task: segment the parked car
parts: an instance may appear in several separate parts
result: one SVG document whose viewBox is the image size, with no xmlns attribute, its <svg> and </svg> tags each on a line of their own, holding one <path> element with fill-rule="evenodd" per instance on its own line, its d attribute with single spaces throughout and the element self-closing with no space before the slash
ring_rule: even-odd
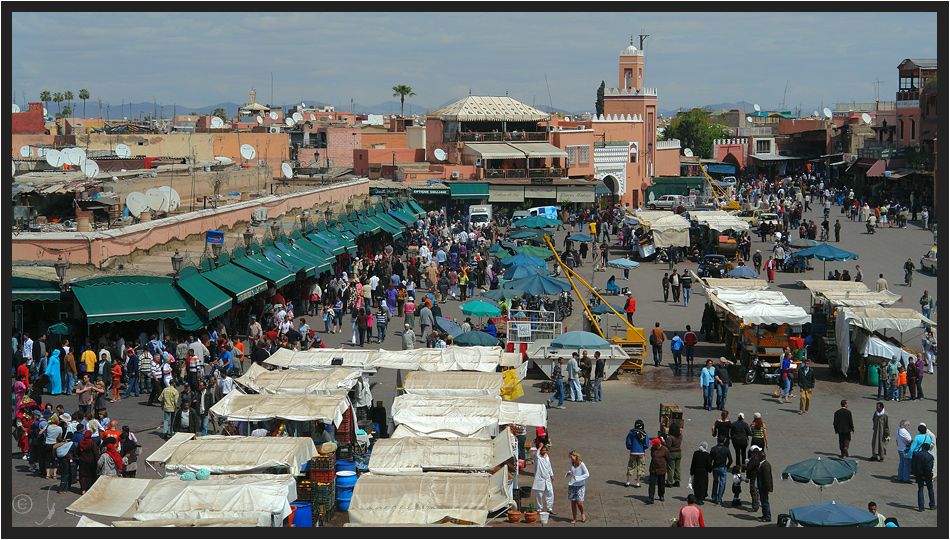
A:
<svg viewBox="0 0 950 540">
<path fill-rule="evenodd" d="M 525 210 L 514 211 L 511 217 L 511 221 L 513 221 L 530 216 L 529 212 Z"/>
<path fill-rule="evenodd" d="M 718 278 L 722 277 L 725 272 L 726 262 L 725 256 L 717 254 L 709 254 L 704 256 L 698 268 L 697 275 L 701 277 L 709 277 Z"/>
<path fill-rule="evenodd" d="M 782 232 L 782 223 L 777 214 L 773 213 L 761 213 L 758 217 L 758 223 L 754 226 L 758 226 L 763 222 L 774 226 L 774 231 Z"/>
<path fill-rule="evenodd" d="M 681 195 L 664 195 L 659 198 L 649 201 L 647 206 L 650 210 L 665 209 L 672 210 L 677 207 L 681 206 L 685 206 L 685 197 Z"/>
<path fill-rule="evenodd" d="M 921 271 L 927 270 L 933 275 L 937 275 L 937 247 L 933 247 L 921 258 L 920 263 Z"/>
<path fill-rule="evenodd" d="M 761 213 L 761 210 L 757 209 L 752 209 L 748 210 L 741 210 L 733 214 L 737 217 L 749 223 L 751 228 L 756 229 L 759 225 L 759 221 Z"/>
</svg>

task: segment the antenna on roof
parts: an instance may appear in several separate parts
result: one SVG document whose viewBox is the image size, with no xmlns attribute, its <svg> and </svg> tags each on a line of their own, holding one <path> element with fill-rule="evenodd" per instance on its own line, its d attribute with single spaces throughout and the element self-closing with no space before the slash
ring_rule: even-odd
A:
<svg viewBox="0 0 950 540">
<path fill-rule="evenodd" d="M 553 101 L 551 97 L 550 89 L 546 76 L 546 72 L 544 75 L 548 93 L 549 95 L 549 109 L 548 113 L 550 114 L 553 110 Z"/>
</svg>

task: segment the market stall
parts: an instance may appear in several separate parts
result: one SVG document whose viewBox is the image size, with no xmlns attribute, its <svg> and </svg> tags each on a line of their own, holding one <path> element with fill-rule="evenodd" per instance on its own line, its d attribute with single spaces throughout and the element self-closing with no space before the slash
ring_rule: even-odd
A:
<svg viewBox="0 0 950 540">
<path fill-rule="evenodd" d="M 376 368 L 370 365 L 370 361 L 377 353 L 373 351 L 361 351 L 346 349 L 312 349 L 305 351 L 294 351 L 290 349 L 279 348 L 270 356 L 264 360 L 264 365 L 286 369 L 310 370 L 329 369 L 341 367 L 357 370 L 371 374 L 376 372 Z"/>
<path fill-rule="evenodd" d="M 374 446 L 369 463 L 369 472 L 376 474 L 404 474 L 410 472 L 437 471 L 453 471 L 457 472 L 472 471 L 490 472 L 497 466 L 514 457 L 509 430 L 505 428 L 495 439 L 459 438 L 449 438 L 424 436 L 380 439 Z"/>
<path fill-rule="evenodd" d="M 547 415 L 544 405 L 505 401 L 499 396 L 437 396 L 405 394 L 394 398 L 392 410 L 392 420 L 397 426 L 404 424 L 420 432 L 427 433 L 443 430 L 453 431 L 462 435 L 472 434 L 483 428 L 488 428 L 491 435 L 497 434 L 500 425 L 514 423 L 532 426 L 546 427 Z"/>
<path fill-rule="evenodd" d="M 690 244 L 689 232 L 690 224 L 686 218 L 671 211 L 644 210 L 635 213 L 627 214 L 628 218 L 636 220 L 643 228 L 643 233 L 636 244 L 635 248 L 641 259 L 650 257 L 658 249 L 662 249 L 672 246 L 689 248 Z"/>
<path fill-rule="evenodd" d="M 504 509 L 511 503 L 505 488 L 505 471 L 501 470 L 493 475 L 481 472 L 467 473 L 420 473 L 395 476 L 391 475 L 365 474 L 359 478 L 354 488 L 348 514 L 351 523 L 395 524 L 431 524 L 447 518 L 469 524 L 486 525 L 489 513 Z"/>
<path fill-rule="evenodd" d="M 278 418 L 291 421 L 302 422 L 320 421 L 337 426 L 341 425 L 344 415 L 351 405 L 345 394 L 336 393 L 328 394 L 248 394 L 232 391 L 223 399 L 210 408 L 211 413 L 231 421 L 261 422 Z"/>
<path fill-rule="evenodd" d="M 333 394 L 346 393 L 351 390 L 359 383 L 361 376 L 360 371 L 347 368 L 336 367 L 323 370 L 282 370 L 270 371 L 257 364 L 252 364 L 241 377 L 235 379 L 235 382 L 246 388 L 262 394 Z"/>
<path fill-rule="evenodd" d="M 499 372 L 446 372 L 412 371 L 407 374 L 403 387 L 405 392 L 411 394 L 440 395 L 465 395 L 469 396 L 490 395 L 499 395 L 504 383 L 504 375 Z"/>
<path fill-rule="evenodd" d="M 153 467 L 161 465 L 167 474 L 178 474 L 186 472 L 197 472 L 203 468 L 209 471 L 212 475 L 250 473 L 261 473 L 272 468 L 286 468 L 291 474 L 297 474 L 305 463 L 318 454 L 312 439 L 308 437 L 254 437 L 211 435 L 197 438 L 194 434 L 185 434 L 179 433 L 146 459 L 146 463 Z"/>
<path fill-rule="evenodd" d="M 904 345 L 905 337 L 909 339 L 919 338 L 927 326 L 936 327 L 937 323 L 913 309 L 872 306 L 853 307 L 842 307 L 837 310 L 835 322 L 836 330 L 835 334 L 841 373 L 847 377 L 851 364 L 851 350 L 853 345 L 856 353 L 861 355 L 862 361 L 858 368 L 860 380 L 865 380 L 869 366 L 897 357 L 905 366 L 907 360 L 916 357 L 916 351 Z"/>
<path fill-rule="evenodd" d="M 184 481 L 174 475 L 158 480 L 132 478 L 100 477 L 86 493 L 65 509 L 68 513 L 80 516 L 87 514 L 129 519 L 157 526 L 156 520 L 179 520 L 186 522 L 211 519 L 226 520 L 252 520 L 255 526 L 279 526 L 291 512 L 290 503 L 296 499 L 296 486 L 293 476 L 286 474 L 227 474 L 203 480 Z M 217 459 L 227 459 L 227 455 L 218 455 Z"/>
</svg>

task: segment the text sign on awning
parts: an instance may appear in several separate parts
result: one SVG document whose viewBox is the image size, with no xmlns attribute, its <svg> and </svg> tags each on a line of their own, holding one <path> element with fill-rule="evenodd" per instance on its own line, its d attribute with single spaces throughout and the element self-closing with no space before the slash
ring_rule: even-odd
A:
<svg viewBox="0 0 950 540">
<path fill-rule="evenodd" d="M 211 244 L 223 244 L 224 240 L 224 233 L 220 231 L 208 230 L 206 233 L 206 243 Z"/>
</svg>

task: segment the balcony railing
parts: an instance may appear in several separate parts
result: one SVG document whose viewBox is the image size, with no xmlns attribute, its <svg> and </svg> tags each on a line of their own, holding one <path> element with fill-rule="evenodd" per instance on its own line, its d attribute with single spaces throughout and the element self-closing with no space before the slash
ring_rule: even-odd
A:
<svg viewBox="0 0 950 540">
<path fill-rule="evenodd" d="M 485 169 L 485 178 L 488 179 L 543 178 L 561 178 L 567 176 L 567 169 L 563 168 L 533 168 L 531 169 Z"/>
<path fill-rule="evenodd" d="M 920 93 L 919 89 L 898 90 L 897 94 L 897 101 L 911 101 L 918 100 Z"/>
<path fill-rule="evenodd" d="M 516 134 L 509 132 L 467 132 L 457 133 L 456 142 L 512 142 L 535 141 L 545 142 L 548 140 L 547 133 L 543 132 L 522 132 L 520 131 Z"/>
</svg>

